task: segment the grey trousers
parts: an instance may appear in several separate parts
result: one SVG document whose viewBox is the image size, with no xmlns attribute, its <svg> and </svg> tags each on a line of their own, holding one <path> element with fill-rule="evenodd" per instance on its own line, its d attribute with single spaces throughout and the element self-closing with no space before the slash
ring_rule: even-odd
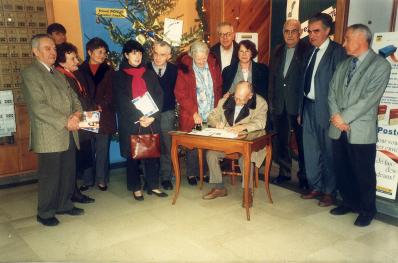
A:
<svg viewBox="0 0 398 263">
<path fill-rule="evenodd" d="M 223 188 L 224 186 L 222 180 L 222 173 L 219 162 L 225 157 L 225 154 L 222 152 L 208 150 L 207 152 L 206 150 L 206 159 L 209 169 L 210 174 L 210 178 L 209 183 L 214 185 L 214 187 L 219 188 Z M 253 180 L 254 165 L 251 161 L 250 169 L 249 188 L 252 188 Z M 240 169 L 243 175 L 244 173 L 244 161 L 243 157 L 240 157 L 238 161 L 239 163 Z M 242 189 L 244 186 L 244 180 L 242 180 Z"/>
<path fill-rule="evenodd" d="M 175 115 L 174 110 L 169 110 L 171 111 L 162 112 L 160 119 L 161 135 L 160 139 L 161 145 L 160 168 L 159 175 L 161 181 L 170 180 L 172 179 L 173 175 L 171 157 L 170 152 L 171 154 L 171 137 L 168 132 L 175 130 L 174 126 L 175 120 Z"/>
<path fill-rule="evenodd" d="M 110 138 L 110 134 L 102 134 L 94 134 L 92 141 L 93 157 L 95 165 L 94 164 L 95 176 L 93 171 L 84 172 L 83 176 L 83 180 L 85 185 L 93 185 L 94 183 L 108 184 L 109 180 L 109 156 Z"/>
</svg>

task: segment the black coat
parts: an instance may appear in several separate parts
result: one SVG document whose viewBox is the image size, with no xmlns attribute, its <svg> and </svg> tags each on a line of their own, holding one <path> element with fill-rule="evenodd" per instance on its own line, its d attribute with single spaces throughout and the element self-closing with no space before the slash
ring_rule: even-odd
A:
<svg viewBox="0 0 398 263">
<path fill-rule="evenodd" d="M 300 85 L 302 81 L 303 71 L 303 57 L 308 47 L 303 41 L 300 41 L 296 47 L 290 64 L 285 77 L 283 73 L 285 61 L 286 48 L 285 44 L 278 45 L 274 50 L 271 56 L 270 63 L 269 101 L 269 106 L 272 114 L 281 114 L 285 106 L 288 114 L 297 116 L 298 112 Z"/>
<path fill-rule="evenodd" d="M 252 81 L 253 89 L 255 93 L 260 95 L 268 101 L 268 68 L 265 64 L 259 63 L 252 61 Z M 237 62 L 225 68 L 222 72 L 222 81 L 223 79 L 222 93 L 225 94 L 230 88 L 232 84 L 238 69 L 238 62 Z"/>
<path fill-rule="evenodd" d="M 131 103 L 132 97 L 132 77 L 124 72 L 122 69 L 132 67 L 125 61 L 120 65 L 120 69 L 114 75 L 112 87 L 113 87 L 113 96 L 114 106 L 116 110 L 119 136 L 120 154 L 125 158 L 131 157 L 130 146 L 130 135 L 139 133 L 140 123 L 134 124 L 142 117 L 142 113 Z M 159 83 L 158 78 L 154 72 L 150 70 L 146 70 L 143 75 L 148 91 L 155 102 L 159 109 L 162 109 L 163 103 L 163 93 Z M 155 120 L 150 127 L 145 128 L 141 127 L 141 134 L 147 134 L 151 133 L 151 127 L 154 133 L 160 133 L 160 111 L 151 116 L 155 118 Z"/>
<path fill-rule="evenodd" d="M 210 52 L 216 57 L 216 61 L 220 68 L 220 69 L 222 68 L 221 61 L 221 53 L 220 48 L 221 44 L 218 42 L 210 48 Z M 239 61 L 238 56 L 238 42 L 237 44 L 234 40 L 233 42 L 233 53 L 231 59 L 230 65 L 238 62 Z"/>
</svg>

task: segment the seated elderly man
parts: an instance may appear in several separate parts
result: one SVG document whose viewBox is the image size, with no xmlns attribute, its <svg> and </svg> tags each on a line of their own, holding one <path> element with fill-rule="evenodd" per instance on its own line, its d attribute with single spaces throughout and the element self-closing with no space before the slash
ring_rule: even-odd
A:
<svg viewBox="0 0 398 263">
<path fill-rule="evenodd" d="M 254 94 L 251 83 L 246 81 L 242 81 L 237 84 L 235 93 L 231 96 L 222 98 L 215 109 L 208 115 L 208 125 L 218 128 L 224 128 L 235 133 L 250 132 L 264 129 L 266 124 L 266 116 L 268 106 L 264 98 L 259 95 Z M 210 173 L 210 183 L 213 187 L 210 192 L 203 197 L 203 199 L 208 200 L 219 197 L 223 197 L 227 195 L 227 190 L 222 181 L 222 175 L 220 167 L 219 160 L 225 157 L 225 153 L 214 151 L 207 151 L 206 157 Z M 251 170 L 250 175 L 252 178 L 253 172 L 253 161 L 257 167 L 260 167 L 265 157 L 265 149 L 258 151 L 251 154 Z M 243 171 L 243 159 L 242 156 L 239 160 L 240 169 Z M 249 200 L 251 205 L 252 201 L 251 194 Z M 253 180 L 249 180 L 251 185 Z"/>
</svg>

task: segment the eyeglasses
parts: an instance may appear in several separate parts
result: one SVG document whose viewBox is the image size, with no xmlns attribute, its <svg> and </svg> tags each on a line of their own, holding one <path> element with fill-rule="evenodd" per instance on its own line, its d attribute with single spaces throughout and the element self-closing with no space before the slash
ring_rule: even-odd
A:
<svg viewBox="0 0 398 263">
<path fill-rule="evenodd" d="M 299 31 L 296 29 L 292 29 L 294 30 L 284 30 L 284 34 L 288 35 L 293 34 L 297 34 Z"/>
<path fill-rule="evenodd" d="M 225 33 L 220 33 L 218 34 L 220 38 L 227 37 L 231 37 L 232 36 L 232 32 L 229 32 Z"/>
</svg>

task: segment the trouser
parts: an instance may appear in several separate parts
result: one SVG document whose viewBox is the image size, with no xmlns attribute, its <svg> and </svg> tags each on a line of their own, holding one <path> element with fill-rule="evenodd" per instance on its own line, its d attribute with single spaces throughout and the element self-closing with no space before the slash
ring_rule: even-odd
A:
<svg viewBox="0 0 398 263">
<path fill-rule="evenodd" d="M 160 168 L 160 180 L 164 181 L 167 180 L 171 180 L 173 175 L 172 168 L 171 157 L 170 152 L 171 154 L 171 137 L 169 133 L 170 131 L 174 130 L 175 115 L 174 110 L 169 110 L 171 111 L 162 112 L 160 119 L 161 135 L 160 139 L 161 145 Z"/>
<path fill-rule="evenodd" d="M 42 218 L 50 218 L 54 216 L 56 212 L 64 212 L 72 209 L 73 205 L 71 199 L 74 189 L 76 172 L 75 174 L 75 145 L 72 134 L 70 132 L 70 141 L 68 150 L 62 152 L 46 153 L 38 153 L 38 199 L 38 215 Z"/>
<path fill-rule="evenodd" d="M 274 118 L 274 129 L 277 134 L 274 141 L 275 145 L 274 152 L 276 161 L 279 165 L 279 175 L 290 177 L 291 176 L 292 160 L 290 145 L 291 145 L 291 130 L 293 130 L 295 135 L 298 149 L 298 161 L 299 167 L 298 176 L 300 180 L 306 179 L 305 172 L 305 166 L 303 149 L 302 134 L 302 128 L 297 122 L 297 115 L 290 115 L 286 110 L 285 106 L 281 114 L 275 114 L 273 120 Z"/>
<path fill-rule="evenodd" d="M 376 174 L 375 170 L 376 144 L 350 144 L 347 139 L 347 135 L 344 131 L 338 140 L 332 140 L 333 153 L 337 178 L 337 188 L 343 200 L 343 205 L 351 208 L 362 214 L 373 216 L 376 212 L 376 207 L 375 203 L 376 197 Z"/>
<path fill-rule="evenodd" d="M 328 128 L 324 128 L 319 125 L 316 119 L 316 111 L 315 104 L 306 100 L 303 113 L 303 138 L 304 154 L 306 173 L 309 184 L 315 191 L 319 191 L 328 194 L 334 193 L 336 184 L 335 175 L 333 171 L 333 161 L 331 140 L 328 136 Z"/>
<path fill-rule="evenodd" d="M 141 190 L 141 181 L 139 169 L 139 162 L 141 162 L 146 183 L 149 190 L 154 189 L 159 189 L 159 172 L 158 174 L 159 166 L 159 158 L 151 158 L 139 160 L 136 160 L 129 157 L 126 161 L 127 167 L 126 166 L 127 189 L 130 191 L 136 191 Z"/>
<path fill-rule="evenodd" d="M 222 179 L 222 173 L 219 162 L 225 157 L 225 153 L 221 152 L 208 150 L 206 153 L 206 159 L 209 169 L 210 174 L 210 178 L 209 183 L 214 185 L 214 187 L 219 188 L 224 188 L 224 185 Z M 254 166 L 252 162 L 250 168 L 249 188 L 252 188 L 253 180 L 252 181 Z M 238 161 L 242 175 L 243 177 L 244 171 L 244 158 L 240 157 Z M 242 180 L 242 189 L 244 186 L 244 180 Z"/>
<path fill-rule="evenodd" d="M 102 134 L 98 133 L 93 135 L 92 144 L 93 154 L 94 164 L 95 162 L 94 168 L 94 172 L 83 172 L 83 180 L 85 185 L 93 185 L 94 183 L 108 184 L 109 180 L 109 156 L 110 138 L 110 134 Z"/>
</svg>

